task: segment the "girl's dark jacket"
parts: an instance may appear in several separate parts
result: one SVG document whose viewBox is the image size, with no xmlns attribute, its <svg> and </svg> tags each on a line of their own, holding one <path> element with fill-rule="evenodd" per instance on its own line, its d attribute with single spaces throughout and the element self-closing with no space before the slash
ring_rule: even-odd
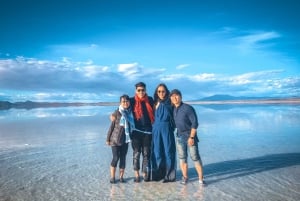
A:
<svg viewBox="0 0 300 201">
<path fill-rule="evenodd" d="M 120 113 L 118 109 L 114 111 L 113 116 L 116 117 L 115 121 L 112 121 L 109 129 L 107 133 L 107 137 L 106 141 L 110 143 L 108 144 L 111 146 L 120 146 L 124 144 L 125 142 L 125 131 L 124 126 L 120 126 L 121 113 Z"/>
</svg>

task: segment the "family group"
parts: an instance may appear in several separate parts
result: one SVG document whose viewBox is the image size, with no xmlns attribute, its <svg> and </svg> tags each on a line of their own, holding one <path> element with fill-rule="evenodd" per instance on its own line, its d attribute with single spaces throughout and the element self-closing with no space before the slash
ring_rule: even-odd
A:
<svg viewBox="0 0 300 201">
<path fill-rule="evenodd" d="M 108 130 L 107 135 L 106 144 L 111 146 L 112 154 L 112 160 L 110 166 L 110 183 L 115 184 L 117 181 L 115 177 L 118 164 L 119 164 L 119 183 L 127 182 L 124 179 L 124 174 L 129 143 L 131 143 L 133 154 L 134 182 L 139 183 L 143 177 L 144 182 L 153 181 L 161 181 L 164 183 L 176 181 L 176 152 L 180 162 L 180 166 L 182 174 L 181 184 L 188 184 L 188 151 L 197 172 L 200 184 L 204 184 L 203 175 L 203 168 L 201 159 L 198 148 L 198 144 L 199 140 L 197 136 L 198 119 L 194 108 L 190 105 L 182 101 L 182 94 L 177 88 L 170 91 L 164 83 L 159 84 L 156 88 L 153 97 L 147 95 L 146 84 L 142 82 L 138 82 L 135 86 L 135 96 L 130 98 L 127 94 L 120 96 L 120 102 L 119 106 L 110 116 L 111 124 Z M 142 174 L 140 177 L 140 170 Z M 142 154 L 142 160 L 140 160 Z"/>
</svg>

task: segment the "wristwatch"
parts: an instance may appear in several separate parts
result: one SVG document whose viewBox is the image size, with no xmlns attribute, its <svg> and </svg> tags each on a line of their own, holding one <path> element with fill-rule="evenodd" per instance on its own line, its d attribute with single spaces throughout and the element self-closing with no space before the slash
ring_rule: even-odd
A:
<svg viewBox="0 0 300 201">
<path fill-rule="evenodd" d="M 194 137 L 191 137 L 189 138 L 194 139 Z"/>
</svg>

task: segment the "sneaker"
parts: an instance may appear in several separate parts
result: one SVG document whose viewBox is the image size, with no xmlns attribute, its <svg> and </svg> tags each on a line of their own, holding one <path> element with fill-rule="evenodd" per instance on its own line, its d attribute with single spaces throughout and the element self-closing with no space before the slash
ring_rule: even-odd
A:
<svg viewBox="0 0 300 201">
<path fill-rule="evenodd" d="M 135 177 L 134 180 L 135 183 L 139 183 L 140 181 L 140 177 Z"/>
<path fill-rule="evenodd" d="M 149 182 L 150 181 L 149 177 L 147 173 L 144 173 L 143 177 L 144 181 L 145 182 Z"/>
<path fill-rule="evenodd" d="M 199 184 L 201 185 L 205 185 L 206 184 L 204 180 L 200 180 L 199 178 Z"/>
<path fill-rule="evenodd" d="M 115 184 L 115 178 L 111 178 L 110 181 L 111 184 Z"/>
<path fill-rule="evenodd" d="M 120 183 L 125 183 L 125 181 L 123 177 L 120 177 L 120 181 L 119 179 Z"/>
<path fill-rule="evenodd" d="M 188 178 L 182 177 L 182 179 L 180 183 L 184 185 L 186 185 L 188 182 Z"/>
<path fill-rule="evenodd" d="M 162 183 L 164 183 L 175 182 L 177 180 L 175 179 L 163 179 Z"/>
</svg>

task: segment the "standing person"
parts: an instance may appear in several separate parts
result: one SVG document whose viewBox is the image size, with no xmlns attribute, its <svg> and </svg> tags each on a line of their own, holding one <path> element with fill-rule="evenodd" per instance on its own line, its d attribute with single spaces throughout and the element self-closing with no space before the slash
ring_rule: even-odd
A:
<svg viewBox="0 0 300 201">
<path fill-rule="evenodd" d="M 154 122 L 153 105 L 153 98 L 148 96 L 146 92 L 146 84 L 142 82 L 138 82 L 135 86 L 135 96 L 130 99 L 133 110 L 134 119 L 135 125 L 135 129 L 132 134 L 131 139 L 132 139 L 133 157 L 133 165 L 135 176 L 134 182 L 140 182 L 140 173 L 139 175 L 140 167 L 140 158 L 141 152 L 143 157 L 142 164 L 142 171 L 145 182 L 149 181 L 149 169 L 151 151 L 152 137 L 152 123 Z"/>
<path fill-rule="evenodd" d="M 115 121 L 112 121 L 109 129 L 107 135 L 106 144 L 111 146 L 112 152 L 113 157 L 111 162 L 110 171 L 111 178 L 110 179 L 110 183 L 115 183 L 115 174 L 117 165 L 119 160 L 119 180 L 121 183 L 125 182 L 123 177 L 125 169 L 126 161 L 126 157 L 128 150 L 128 144 L 130 141 L 130 134 L 134 128 L 134 121 L 132 111 L 130 107 L 130 99 L 128 95 L 122 95 L 120 98 L 120 102 L 119 109 L 115 110 L 113 114 L 115 118 Z"/>
<path fill-rule="evenodd" d="M 174 122 L 173 117 L 172 108 L 169 96 L 170 92 L 165 84 L 161 83 L 156 87 L 154 95 L 154 121 L 152 134 L 153 136 L 153 143 L 152 150 L 153 150 L 151 163 L 152 167 L 152 180 L 159 180 L 163 179 L 163 183 L 176 181 L 176 148 L 174 134 Z"/>
<path fill-rule="evenodd" d="M 187 157 L 188 155 L 187 150 L 189 150 L 190 156 L 193 161 L 194 161 L 194 165 L 198 175 L 200 184 L 204 184 L 203 175 L 203 168 L 201 159 L 198 148 L 198 143 L 199 141 L 197 135 L 198 121 L 196 113 L 193 107 L 187 104 L 182 102 L 182 93 L 177 89 L 171 90 L 170 96 L 172 104 L 175 106 L 173 110 L 173 114 L 177 130 L 176 139 L 176 143 L 178 154 L 180 161 L 180 167 L 183 175 L 182 179 L 181 184 L 187 184 L 188 180 L 188 168 Z"/>
</svg>

